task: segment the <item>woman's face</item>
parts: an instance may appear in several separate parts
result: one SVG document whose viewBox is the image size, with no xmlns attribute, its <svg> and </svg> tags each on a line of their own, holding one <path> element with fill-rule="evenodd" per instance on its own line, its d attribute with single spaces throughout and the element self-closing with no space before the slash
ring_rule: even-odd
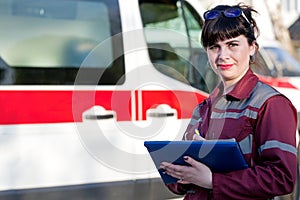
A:
<svg viewBox="0 0 300 200">
<path fill-rule="evenodd" d="M 240 36 L 222 41 L 220 41 L 215 44 L 211 46 L 207 47 L 207 52 L 209 61 L 212 68 L 221 78 L 226 86 L 230 86 L 234 84 L 240 80 L 249 68 L 249 63 L 250 55 L 253 55 L 255 52 L 255 43 L 249 46 L 247 39 L 244 35 L 240 35 Z"/>
</svg>

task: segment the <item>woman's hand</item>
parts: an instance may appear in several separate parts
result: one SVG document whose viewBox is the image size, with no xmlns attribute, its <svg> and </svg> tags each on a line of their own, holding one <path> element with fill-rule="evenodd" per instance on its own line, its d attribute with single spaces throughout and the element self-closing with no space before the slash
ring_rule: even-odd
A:
<svg viewBox="0 0 300 200">
<path fill-rule="evenodd" d="M 174 164 L 166 162 L 162 162 L 160 166 L 160 168 L 164 169 L 165 173 L 166 173 L 171 176 L 176 178 L 179 179 L 178 183 L 185 184 L 189 184 L 191 183 L 208 189 L 212 189 L 212 173 L 210 169 L 205 165 L 199 162 L 188 156 L 184 157 L 185 162 L 191 165 L 191 166 L 174 165 Z"/>
</svg>

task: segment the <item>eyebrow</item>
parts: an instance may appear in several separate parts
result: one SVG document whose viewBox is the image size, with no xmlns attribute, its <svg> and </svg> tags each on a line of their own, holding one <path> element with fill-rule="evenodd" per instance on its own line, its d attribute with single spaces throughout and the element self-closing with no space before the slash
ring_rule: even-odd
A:
<svg viewBox="0 0 300 200">
<path fill-rule="evenodd" d="M 227 45 L 234 42 L 240 43 L 240 40 L 236 39 L 227 39 L 229 40 L 224 43 Z M 220 44 L 216 43 L 214 44 L 213 44 L 207 47 L 219 46 L 218 45 Z"/>
<path fill-rule="evenodd" d="M 224 43 L 227 44 L 234 42 L 238 42 L 239 44 L 240 40 L 235 39 L 231 39 L 233 40 L 230 40 Z"/>
</svg>

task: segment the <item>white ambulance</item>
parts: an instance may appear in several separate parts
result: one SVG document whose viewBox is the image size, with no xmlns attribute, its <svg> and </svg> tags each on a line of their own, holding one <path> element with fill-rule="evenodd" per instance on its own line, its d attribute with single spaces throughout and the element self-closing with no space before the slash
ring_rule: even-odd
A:
<svg viewBox="0 0 300 200">
<path fill-rule="evenodd" d="M 206 55 L 199 42 L 202 23 L 199 13 L 204 13 L 199 0 L 50 0 L 0 0 L 0 102 L 1 112 L 0 121 L 0 200 L 15 199 L 71 199 L 75 200 L 84 199 L 161 199 L 178 198 L 164 187 L 154 165 L 142 143 L 146 140 L 180 140 L 195 106 L 205 98 L 218 81 L 208 65 Z"/>
<path fill-rule="evenodd" d="M 189 59 L 201 50 L 199 44 L 192 41 L 188 36 L 188 32 L 192 27 L 198 38 L 201 28 L 201 20 L 194 7 L 200 6 L 198 1 L 185 1 L 169 0 L 165 1 L 133 0 L 53 0 L 49 1 L 33 0 L 0 0 L 0 84 L 0 105 L 1 109 L 0 124 L 0 199 L 162 199 L 175 197 L 163 185 L 152 161 L 143 145 L 144 140 L 170 140 L 181 139 L 194 107 L 208 95 L 208 90 L 200 90 L 188 84 L 196 75 Z M 192 82 L 199 87 L 207 87 L 201 79 Z M 169 37 L 160 37 L 165 33 Z"/>
</svg>

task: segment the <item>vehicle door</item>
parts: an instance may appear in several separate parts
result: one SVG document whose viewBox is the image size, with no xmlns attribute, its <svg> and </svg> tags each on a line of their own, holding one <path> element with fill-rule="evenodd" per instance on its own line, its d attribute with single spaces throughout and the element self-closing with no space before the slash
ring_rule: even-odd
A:
<svg viewBox="0 0 300 200">
<path fill-rule="evenodd" d="M 203 99 L 216 84 L 218 80 L 215 75 L 209 67 L 206 54 L 202 47 L 199 39 L 201 33 L 202 19 L 192 6 L 186 1 L 171 1 L 168 3 L 162 3 L 166 1 L 144 1 L 140 0 L 140 6 L 145 36 L 149 52 L 149 56 L 155 69 L 161 73 L 188 86 L 193 86 L 189 88 L 195 88 L 193 93 L 186 89 L 182 91 L 178 88 L 171 87 L 171 84 L 166 85 L 165 91 L 154 91 L 147 89 L 141 91 L 143 106 L 141 117 L 143 119 L 147 118 L 146 111 L 154 105 L 167 104 L 172 108 L 177 110 L 178 119 L 185 119 L 190 118 L 195 103 L 189 102 L 193 95 L 198 95 L 196 102 L 201 102 Z"/>
<path fill-rule="evenodd" d="M 0 48 L 1 61 L 0 66 L 0 104 L 1 110 L 0 125 L 1 149 L 0 162 L 1 180 L 0 191 L 49 187 L 55 187 L 96 182 L 109 182 L 119 180 L 129 179 L 127 175 L 120 176 L 108 167 L 99 163 L 87 149 L 81 135 L 87 135 L 95 123 L 88 123 L 102 120 L 106 122 L 104 131 L 111 131 L 116 125 L 112 122 L 131 120 L 131 89 L 115 90 L 115 86 L 125 84 L 125 62 L 123 50 L 122 29 L 119 5 L 117 0 L 81 1 L 65 1 L 13 0 L 7 1 L 1 0 L 0 5 L 0 22 L 1 28 L 0 39 L 1 43 Z M 116 104 L 112 104 L 113 98 Z"/>
</svg>

